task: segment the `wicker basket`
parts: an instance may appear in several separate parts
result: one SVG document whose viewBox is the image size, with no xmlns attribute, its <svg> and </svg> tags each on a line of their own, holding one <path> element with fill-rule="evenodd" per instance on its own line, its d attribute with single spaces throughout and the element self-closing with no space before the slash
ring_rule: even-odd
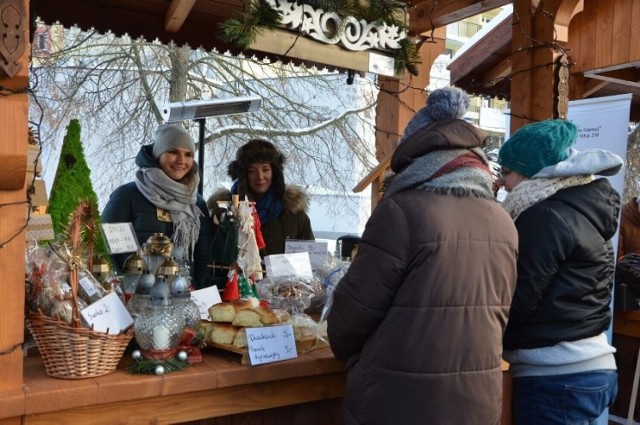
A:
<svg viewBox="0 0 640 425">
<path fill-rule="evenodd" d="M 33 337 L 44 361 L 47 374 L 51 377 L 69 379 L 79 379 L 90 378 L 105 375 L 115 371 L 133 335 L 132 329 L 118 335 L 113 335 L 84 328 L 76 328 L 60 320 L 49 317 L 37 312 L 30 312 L 27 319 L 27 326 Z"/>
<path fill-rule="evenodd" d="M 70 324 L 59 319 L 46 316 L 41 312 L 28 311 L 27 316 L 27 326 L 33 337 L 44 361 L 47 374 L 51 377 L 69 379 L 78 379 L 91 378 L 111 373 L 116 369 L 126 348 L 133 336 L 133 331 L 130 327 L 126 332 L 115 335 L 89 329 L 82 326 L 77 302 L 78 282 L 78 264 L 70 260 L 69 280 L 71 285 L 72 303 L 72 319 Z M 86 202 L 81 202 L 72 215 L 70 235 L 72 252 L 77 249 L 80 227 L 83 221 L 90 212 L 90 208 Z"/>
</svg>

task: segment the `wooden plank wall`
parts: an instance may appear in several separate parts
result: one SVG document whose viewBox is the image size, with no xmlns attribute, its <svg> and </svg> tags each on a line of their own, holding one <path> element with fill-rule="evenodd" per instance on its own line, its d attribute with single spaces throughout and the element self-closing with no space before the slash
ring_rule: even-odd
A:
<svg viewBox="0 0 640 425">
<path fill-rule="evenodd" d="M 544 8 L 544 12 L 540 10 L 531 12 L 531 0 L 514 0 L 514 7 L 512 35 L 512 53 L 511 106 L 510 130 L 511 134 L 524 125 L 541 120 L 553 118 L 554 92 L 554 70 L 550 64 L 554 61 L 556 54 L 553 49 L 545 47 L 537 48 L 531 48 L 539 43 L 551 43 L 555 38 L 554 22 L 550 17 L 556 13 L 562 1 L 556 0 L 541 2 L 540 7 Z"/>
<path fill-rule="evenodd" d="M 388 158 L 397 145 L 406 125 L 418 109 L 426 105 L 427 93 L 425 89 L 429 83 L 429 76 L 431 67 L 438 56 L 444 52 L 446 32 L 444 27 L 436 29 L 433 33 L 433 38 L 421 45 L 419 51 L 421 59 L 418 77 L 405 73 L 400 79 L 395 78 L 379 76 L 378 81 L 380 89 L 378 96 L 376 110 L 376 158 L 380 162 Z"/>
<path fill-rule="evenodd" d="M 566 46 L 571 50 L 571 54 L 574 64 L 571 70 L 571 74 L 580 74 L 590 70 L 613 67 L 631 62 L 640 61 L 640 35 L 640 0 L 623 0 L 607 1 L 585 0 L 583 11 L 572 19 L 569 30 L 569 40 Z"/>
<path fill-rule="evenodd" d="M 7 394 L 17 391 L 22 391 L 23 379 L 23 360 L 22 345 L 24 334 L 24 272 L 25 233 L 23 228 L 26 222 L 26 192 L 25 187 L 28 135 L 28 101 L 26 91 L 28 80 L 28 47 L 18 61 L 23 67 L 13 78 L 9 78 L 2 72 L 0 78 L 0 130 L 0 162 L 2 169 L 0 180 L 0 269 L 2 276 L 0 283 L 0 347 L 0 392 Z M 28 23 L 28 0 L 22 1 Z M 24 31 L 24 37 L 28 37 L 28 31 Z M 4 4 L 0 0 L 0 7 Z"/>
</svg>

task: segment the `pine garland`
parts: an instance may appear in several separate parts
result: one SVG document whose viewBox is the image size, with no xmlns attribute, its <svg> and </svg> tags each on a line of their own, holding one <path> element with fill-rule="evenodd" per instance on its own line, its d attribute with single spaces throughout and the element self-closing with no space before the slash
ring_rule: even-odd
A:
<svg viewBox="0 0 640 425">
<path fill-rule="evenodd" d="M 297 0 L 298 4 L 307 5 L 313 8 L 335 13 L 342 18 L 352 16 L 358 20 L 362 20 L 379 25 L 384 23 L 397 26 L 402 30 L 408 30 L 407 24 L 398 18 L 404 15 L 405 4 L 397 0 L 373 0 L 366 2 L 358 0 Z M 220 24 L 221 31 L 220 37 L 223 41 L 235 44 L 245 50 L 251 46 L 262 29 L 274 30 L 280 25 L 282 16 L 280 12 L 271 7 L 265 0 L 260 0 L 251 5 L 250 10 L 241 17 L 229 19 Z M 405 39 L 400 41 L 401 48 L 393 50 L 396 73 L 401 73 L 406 70 L 414 75 L 418 74 L 418 66 L 421 62 L 417 49 L 415 45 Z M 342 32 L 346 23 L 343 18 L 341 27 L 336 29 L 337 35 Z"/>
<path fill-rule="evenodd" d="M 187 361 L 183 361 L 176 358 L 172 358 L 165 360 L 160 360 L 144 358 L 134 360 L 127 368 L 127 371 L 136 374 L 155 374 L 157 366 L 162 366 L 164 369 L 164 374 L 176 371 L 181 371 L 190 365 Z"/>
</svg>

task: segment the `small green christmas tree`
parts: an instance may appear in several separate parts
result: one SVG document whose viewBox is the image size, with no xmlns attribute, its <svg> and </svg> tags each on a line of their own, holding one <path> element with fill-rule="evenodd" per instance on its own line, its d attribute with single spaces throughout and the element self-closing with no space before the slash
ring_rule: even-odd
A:
<svg viewBox="0 0 640 425">
<path fill-rule="evenodd" d="M 100 219 L 98 212 L 98 200 L 90 179 L 90 170 L 86 162 L 81 137 L 80 123 L 77 119 L 73 119 L 68 126 L 66 135 L 64 139 L 54 181 L 51 191 L 48 211 L 51 216 L 55 235 L 62 235 L 69 223 L 70 216 L 80 201 L 87 201 L 93 211 L 97 226 Z M 104 258 L 109 258 L 106 246 L 99 231 L 95 235 L 95 254 L 103 254 Z"/>
</svg>

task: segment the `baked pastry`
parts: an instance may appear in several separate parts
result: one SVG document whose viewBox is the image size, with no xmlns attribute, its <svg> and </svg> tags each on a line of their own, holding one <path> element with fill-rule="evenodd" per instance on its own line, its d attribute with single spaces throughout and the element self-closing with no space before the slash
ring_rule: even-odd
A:
<svg viewBox="0 0 640 425">
<path fill-rule="evenodd" d="M 212 321 L 217 322 L 225 322 L 229 323 L 233 322 L 236 312 L 234 306 L 228 303 L 219 303 L 215 304 L 208 309 L 209 315 Z"/>
<path fill-rule="evenodd" d="M 199 327 L 200 331 L 203 336 L 202 339 L 206 341 L 207 340 L 208 340 L 214 325 L 212 322 L 206 321 L 200 321 L 199 323 Z"/>
<path fill-rule="evenodd" d="M 243 329 L 239 329 L 237 332 L 233 341 L 233 346 L 240 349 L 245 348 L 246 348 L 247 344 L 247 340 L 246 331 Z"/>
<path fill-rule="evenodd" d="M 219 344 L 231 345 L 233 342 L 235 337 L 238 330 L 235 326 L 227 323 L 214 323 L 210 334 L 209 341 Z"/>
<path fill-rule="evenodd" d="M 249 308 L 244 308 L 236 312 L 234 319 L 232 323 L 234 326 L 245 327 L 262 327 L 261 316 L 258 312 L 253 309 Z"/>
</svg>

